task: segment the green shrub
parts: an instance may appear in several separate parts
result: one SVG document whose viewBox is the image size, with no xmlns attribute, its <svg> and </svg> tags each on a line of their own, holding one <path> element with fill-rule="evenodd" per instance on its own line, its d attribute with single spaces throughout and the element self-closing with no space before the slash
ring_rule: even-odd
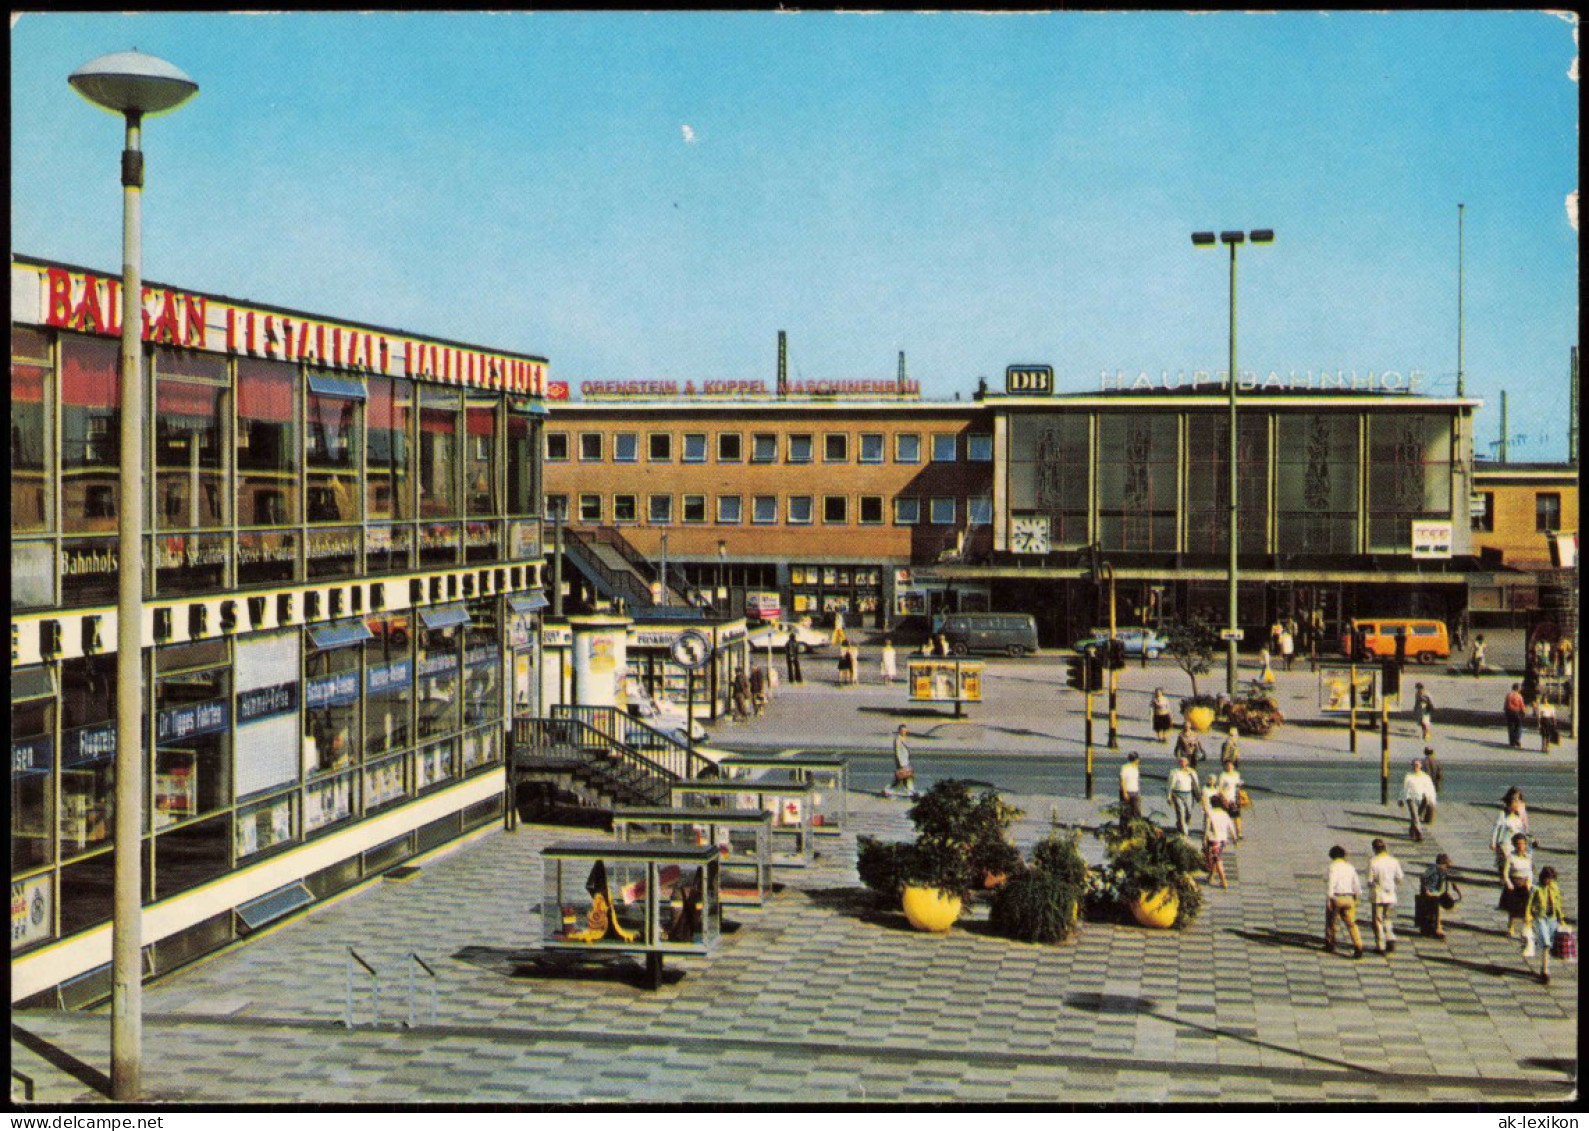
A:
<svg viewBox="0 0 1589 1131">
<path fill-rule="evenodd" d="M 1068 836 L 1052 833 L 1034 845 L 1030 866 L 1035 870 L 1048 873 L 1064 880 L 1080 890 L 1086 886 L 1089 869 L 1079 847 L 1080 833 L 1074 833 Z"/>
<path fill-rule="evenodd" d="M 1194 921 L 1202 906 L 1202 894 L 1192 874 L 1203 867 L 1202 855 L 1191 843 L 1177 835 L 1170 835 L 1150 822 L 1132 820 L 1125 830 L 1106 830 L 1104 836 L 1108 846 L 1110 868 L 1120 899 L 1125 903 L 1170 887 L 1176 892 L 1179 904 L 1175 927 L 1184 928 Z"/>
<path fill-rule="evenodd" d="M 1077 928 L 1077 910 L 1083 893 L 1082 888 L 1065 876 L 1033 868 L 1010 878 L 993 896 L 989 922 L 992 929 L 1002 936 L 1020 941 L 1055 944 L 1065 941 Z"/>
<path fill-rule="evenodd" d="M 861 882 L 876 894 L 882 903 L 897 904 L 914 863 L 915 845 L 902 842 L 884 842 L 864 834 L 857 839 L 857 869 Z"/>
</svg>

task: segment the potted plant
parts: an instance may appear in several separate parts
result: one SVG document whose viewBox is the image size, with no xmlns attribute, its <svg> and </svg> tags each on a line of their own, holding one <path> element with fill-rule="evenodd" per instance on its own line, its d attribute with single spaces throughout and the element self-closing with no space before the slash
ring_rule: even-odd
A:
<svg viewBox="0 0 1589 1131">
<path fill-rule="evenodd" d="M 1221 641 L 1217 632 L 1204 618 L 1194 616 L 1173 623 L 1166 632 L 1165 651 L 1190 678 L 1193 695 L 1181 702 L 1183 715 L 1197 732 L 1205 732 L 1214 721 L 1217 699 L 1199 693 L 1197 678 L 1210 672 L 1217 647 Z"/>
<path fill-rule="evenodd" d="M 1207 733 L 1214 724 L 1219 714 L 1220 702 L 1216 697 L 1205 695 L 1195 695 L 1181 699 L 1180 706 L 1183 718 L 1190 724 L 1193 731 L 1197 733 Z"/>
<path fill-rule="evenodd" d="M 1271 696 L 1256 692 L 1229 704 L 1223 716 L 1219 721 L 1222 725 L 1235 726 L 1242 735 L 1260 737 L 1268 735 L 1284 721 L 1284 717 L 1275 700 Z"/>
<path fill-rule="evenodd" d="M 1185 928 L 1197 917 L 1203 896 L 1192 874 L 1202 866 L 1201 854 L 1185 838 L 1170 835 L 1147 820 L 1131 820 L 1124 829 L 1110 828 L 1104 831 L 1110 871 L 1109 880 L 1122 907 L 1144 926 Z"/>
<path fill-rule="evenodd" d="M 1076 931 L 1090 870 L 1081 856 L 1077 836 L 1063 837 L 1056 834 L 1046 838 L 1033 848 L 1031 866 L 1011 877 L 994 895 L 990 913 L 990 924 L 995 931 L 1008 938 L 1037 943 L 1061 943 Z"/>
</svg>

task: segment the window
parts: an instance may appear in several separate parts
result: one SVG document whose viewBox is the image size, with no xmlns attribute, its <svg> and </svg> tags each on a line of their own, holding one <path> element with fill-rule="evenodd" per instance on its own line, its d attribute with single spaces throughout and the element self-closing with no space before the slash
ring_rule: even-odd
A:
<svg viewBox="0 0 1589 1131">
<path fill-rule="evenodd" d="M 17 326 L 12 327 L 11 410 L 12 532 L 43 532 L 51 527 L 53 490 L 52 429 L 46 426 L 46 390 L 54 385 L 49 343 L 43 334 Z"/>
<path fill-rule="evenodd" d="M 547 462 L 565 462 L 570 459 L 569 434 L 561 432 L 547 432 L 545 436 L 545 458 Z"/>
<path fill-rule="evenodd" d="M 722 524 L 739 524 L 741 520 L 741 496 L 719 496 L 717 502 L 717 523 Z"/>
<path fill-rule="evenodd" d="M 859 501 L 858 522 L 865 525 L 881 524 L 884 520 L 884 506 L 882 496 L 862 496 Z"/>
<path fill-rule="evenodd" d="M 545 498 L 545 509 L 548 519 L 559 519 L 566 521 L 568 517 L 568 496 L 564 494 L 548 494 Z"/>
<path fill-rule="evenodd" d="M 992 521 L 992 501 L 991 496 L 972 496 L 967 501 L 967 519 L 968 525 L 989 525 Z"/>
<path fill-rule="evenodd" d="M 580 461 L 593 462 L 602 460 L 603 436 L 599 433 L 581 433 L 580 438 Z"/>
<path fill-rule="evenodd" d="M 1541 492 L 1536 495 L 1536 532 L 1554 533 L 1561 529 L 1561 494 L 1554 492 Z"/>
<path fill-rule="evenodd" d="M 751 463 L 770 463 L 775 461 L 777 456 L 777 436 L 773 434 L 754 434 L 752 438 L 752 448 Z"/>
<path fill-rule="evenodd" d="M 638 462 L 638 435 L 634 433 L 616 433 L 613 438 L 613 458 L 615 462 Z"/>
<path fill-rule="evenodd" d="M 684 435 L 682 461 L 686 463 L 704 463 L 707 459 L 707 436 L 703 433 L 690 433 Z"/>
<path fill-rule="evenodd" d="M 957 437 L 954 433 L 947 434 L 933 434 L 932 439 L 932 462 L 955 462 L 957 452 Z"/>
<path fill-rule="evenodd" d="M 813 508 L 811 496 L 791 496 L 788 501 L 788 523 L 793 524 L 810 524 L 812 520 Z"/>
<path fill-rule="evenodd" d="M 810 434 L 792 435 L 788 438 L 788 463 L 808 463 L 812 461 L 813 455 L 813 440 Z"/>
<path fill-rule="evenodd" d="M 993 437 L 989 434 L 970 434 L 967 438 L 967 461 L 972 462 L 991 462 L 993 458 Z"/>
<path fill-rule="evenodd" d="M 419 486 L 419 517 L 424 518 L 455 518 L 460 516 L 462 499 L 459 484 L 461 477 L 461 451 L 459 440 L 461 429 L 461 397 L 453 390 L 421 386 L 419 395 L 420 421 L 418 474 Z"/>
<path fill-rule="evenodd" d="M 465 457 L 465 497 L 466 515 L 473 517 L 496 515 L 499 510 L 498 504 L 496 459 L 498 424 L 495 400 L 465 397 L 465 417 L 468 440 Z"/>
<path fill-rule="evenodd" d="M 894 500 L 894 521 L 896 525 L 910 525 L 920 523 L 920 499 L 913 497 L 899 497 Z"/>
<path fill-rule="evenodd" d="M 859 459 L 860 463 L 884 463 L 884 438 L 882 434 L 862 434 L 860 438 Z"/>
<path fill-rule="evenodd" d="M 409 430 L 414 404 L 414 387 L 408 380 L 370 377 L 366 409 L 367 511 L 371 519 L 412 519 L 413 513 Z M 567 459 L 567 435 L 562 433 L 563 459 Z"/>
<path fill-rule="evenodd" d="M 777 522 L 777 497 L 770 496 L 754 496 L 753 501 L 753 524 L 773 524 Z"/>
<path fill-rule="evenodd" d="M 829 433 L 824 436 L 824 462 L 832 463 L 847 462 L 849 458 L 848 450 L 848 436 L 841 433 L 837 434 Z"/>
<path fill-rule="evenodd" d="M 706 499 L 705 495 L 684 495 L 682 502 L 682 521 L 686 523 L 703 523 L 707 522 Z"/>
<path fill-rule="evenodd" d="M 238 523 L 245 526 L 280 526 L 296 521 L 299 461 L 295 398 L 296 367 L 273 362 L 241 358 L 237 363 Z M 63 417 L 63 459 L 71 449 Z M 71 381 L 63 381 L 63 389 L 70 392 Z"/>
<path fill-rule="evenodd" d="M 718 462 L 739 462 L 743 459 L 742 446 L 742 436 L 738 433 L 719 433 L 718 438 Z"/>
<path fill-rule="evenodd" d="M 668 495 L 650 495 L 648 502 L 648 521 L 653 524 L 669 524 L 672 520 L 672 497 Z"/>
<path fill-rule="evenodd" d="M 191 529 L 220 527 L 224 520 L 225 455 L 224 424 L 225 363 L 213 357 L 205 358 L 214 365 L 187 366 L 181 363 L 177 351 L 162 349 L 157 352 L 161 370 L 155 394 L 156 505 L 153 518 L 160 529 Z M 210 380 L 204 383 L 181 379 L 191 368 Z"/>
<path fill-rule="evenodd" d="M 848 497 L 840 495 L 836 496 L 824 496 L 823 505 L 823 520 L 825 524 L 844 524 L 848 522 Z"/>
<path fill-rule="evenodd" d="M 930 501 L 929 518 L 930 523 L 937 525 L 953 525 L 956 521 L 956 501 L 954 497 L 932 497 Z"/>
<path fill-rule="evenodd" d="M 1494 531 L 1495 507 L 1495 494 L 1491 492 L 1479 492 L 1476 498 L 1482 502 L 1482 510 L 1472 507 L 1471 526 L 1472 531 L 1489 533 Z"/>
<path fill-rule="evenodd" d="M 634 494 L 618 494 L 613 496 L 613 522 L 637 522 L 637 500 Z"/>
<path fill-rule="evenodd" d="M 648 460 L 652 462 L 668 462 L 672 460 L 672 435 L 667 433 L 650 433 L 648 437 Z"/>
<path fill-rule="evenodd" d="M 602 496 L 598 494 L 581 494 L 579 498 L 579 519 L 582 523 L 599 524 L 602 520 Z"/>
<path fill-rule="evenodd" d="M 902 433 L 895 436 L 895 463 L 912 464 L 921 462 L 921 438 L 919 434 Z"/>
</svg>

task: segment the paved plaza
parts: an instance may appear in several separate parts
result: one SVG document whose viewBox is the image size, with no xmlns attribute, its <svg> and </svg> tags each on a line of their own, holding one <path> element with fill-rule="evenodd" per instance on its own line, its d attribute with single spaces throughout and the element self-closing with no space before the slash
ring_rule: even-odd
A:
<svg viewBox="0 0 1589 1131">
<path fill-rule="evenodd" d="M 984 906 L 942 938 L 913 932 L 898 913 L 876 908 L 854 873 L 856 835 L 908 838 L 907 803 L 852 791 L 848 831 L 820 841 L 814 866 L 779 871 L 780 890 L 767 908 L 728 911 L 734 926 L 712 957 L 670 961 L 663 988 L 642 989 L 639 963 L 568 971 L 535 962 L 540 848 L 572 834 L 539 826 L 490 831 L 425 861 L 410 879 L 378 881 L 146 988 L 143 1065 L 146 1092 L 163 1101 L 191 1104 L 681 1104 L 1054 1103 L 1538 1104 L 1576 1095 L 1578 968 L 1558 963 L 1548 987 L 1527 971 L 1496 904 L 1488 847 L 1497 799 L 1445 803 L 1424 842 L 1414 845 L 1396 808 L 1256 791 L 1246 838 L 1228 858 L 1232 889 L 1208 891 L 1203 914 L 1185 933 L 1088 922 L 1078 938 L 1060 947 L 1014 943 L 988 933 Z M 870 747 L 901 717 L 912 722 L 901 688 L 782 688 L 763 720 L 716 728 L 714 743 Z M 1321 951 L 1323 876 L 1329 846 L 1340 842 L 1364 870 L 1373 836 L 1386 836 L 1410 876 L 1399 905 L 1397 953 L 1375 956 L 1365 907 L 1360 920 L 1371 951 L 1361 961 Z M 13 1015 L 12 1057 L 43 1103 L 104 1102 L 109 1064 L 109 1009 L 72 1014 L 30 1011 Z M 1082 829 L 1084 854 L 1101 861 L 1103 844 L 1091 834 L 1112 794 L 1118 754 L 1102 753 L 1097 799 L 1035 791 L 1008 797 L 1026 811 L 1014 834 L 1023 850 L 1055 826 Z M 1562 871 L 1570 921 L 1577 922 L 1577 797 L 1530 797 L 1538 860 Z M 1419 938 L 1411 923 L 1413 878 L 1439 851 L 1452 854 L 1467 895 L 1441 941 Z M 1075 722 L 1020 682 L 1054 679 L 1051 662 L 998 667 L 988 695 L 1033 703 L 1024 715 L 999 715 L 1004 730 L 1073 729 Z M 1340 757 L 1341 734 L 1297 722 L 1269 741 L 1248 743 L 1242 770 L 1260 788 L 1266 759 Z M 1498 728 L 1459 715 L 1441 734 L 1452 769 L 1484 759 L 1536 763 L 1543 755 L 1506 751 Z M 361 980 L 353 1030 L 343 1026 L 348 946 L 384 975 L 379 1024 Z M 943 731 L 966 749 L 1039 741 L 1000 733 L 986 715 L 977 731 L 961 723 Z M 415 952 L 437 972 L 435 1019 L 422 978 L 409 1029 L 408 953 Z M 1184 677 L 1161 663 L 1131 681 L 1150 680 L 1182 693 Z M 1166 817 L 1161 784 L 1145 785 L 1150 816 Z M 1445 711 L 1463 686 L 1440 678 L 1434 697 Z M 923 738 L 916 753 L 923 768 L 946 739 Z M 1473 693 L 1498 700 L 1506 678 L 1494 676 Z M 1280 694 L 1301 694 L 1307 674 L 1283 677 Z M 1126 743 L 1145 750 L 1138 708 Z M 1576 765 L 1570 741 L 1549 760 Z"/>
</svg>

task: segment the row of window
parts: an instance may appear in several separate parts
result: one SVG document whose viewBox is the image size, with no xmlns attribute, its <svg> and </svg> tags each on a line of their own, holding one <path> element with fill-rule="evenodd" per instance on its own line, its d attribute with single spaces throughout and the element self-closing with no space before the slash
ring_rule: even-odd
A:
<svg viewBox="0 0 1589 1131">
<path fill-rule="evenodd" d="M 651 432 L 646 435 L 645 453 L 648 463 L 673 462 L 676 448 L 683 463 L 707 463 L 711 445 L 708 433 Z M 576 437 L 579 462 L 600 462 L 606 458 L 607 433 L 582 432 L 573 437 L 567 432 L 547 432 L 545 457 L 548 462 L 569 462 L 573 457 L 573 441 Z M 793 464 L 816 462 L 817 437 L 810 433 L 783 435 L 782 461 Z M 824 463 L 850 463 L 853 438 L 848 433 L 832 432 L 821 435 L 820 457 Z M 778 463 L 780 456 L 780 435 L 776 433 L 751 433 L 749 463 Z M 858 463 L 879 464 L 886 462 L 886 436 L 882 433 L 860 433 L 855 446 Z M 959 433 L 932 433 L 927 438 L 931 462 L 956 462 L 960 457 Z M 923 461 L 923 434 L 899 433 L 894 435 L 894 463 L 915 464 Z M 738 432 L 716 433 L 716 460 L 720 463 L 745 463 L 744 435 Z M 641 455 L 640 433 L 620 432 L 611 435 L 611 457 L 614 462 L 640 462 Z M 970 434 L 965 437 L 965 460 L 969 462 L 991 462 L 994 454 L 992 434 Z"/>
<path fill-rule="evenodd" d="M 885 497 L 878 495 L 864 495 L 853 501 L 849 495 L 750 496 L 749 522 L 754 525 L 810 525 L 819 519 L 825 525 L 882 525 L 886 522 Z M 646 495 L 646 510 L 642 520 L 639 495 L 620 493 L 608 498 L 594 492 L 578 495 L 577 521 L 582 524 L 635 523 L 666 526 L 675 522 L 674 496 L 665 494 Z M 894 525 L 916 525 L 924 521 L 936 525 L 956 525 L 961 513 L 961 500 L 953 496 L 901 496 L 893 499 L 892 520 Z M 709 516 L 709 497 L 698 493 L 680 496 L 677 521 L 687 524 L 741 525 L 745 522 L 744 495 L 721 495 L 715 497 L 715 519 Z M 992 497 L 976 496 L 964 499 L 964 516 L 969 525 L 984 525 L 992 523 Z M 568 516 L 568 495 L 547 495 L 547 514 Z"/>
<path fill-rule="evenodd" d="M 1555 533 L 1561 529 L 1562 515 L 1562 500 L 1559 492 L 1536 492 L 1535 497 L 1535 531 L 1541 533 Z M 1492 490 L 1478 493 L 1483 505 L 1482 511 L 1473 511 L 1471 526 L 1474 531 L 1489 533 L 1495 530 L 1496 495 Z"/>
</svg>

